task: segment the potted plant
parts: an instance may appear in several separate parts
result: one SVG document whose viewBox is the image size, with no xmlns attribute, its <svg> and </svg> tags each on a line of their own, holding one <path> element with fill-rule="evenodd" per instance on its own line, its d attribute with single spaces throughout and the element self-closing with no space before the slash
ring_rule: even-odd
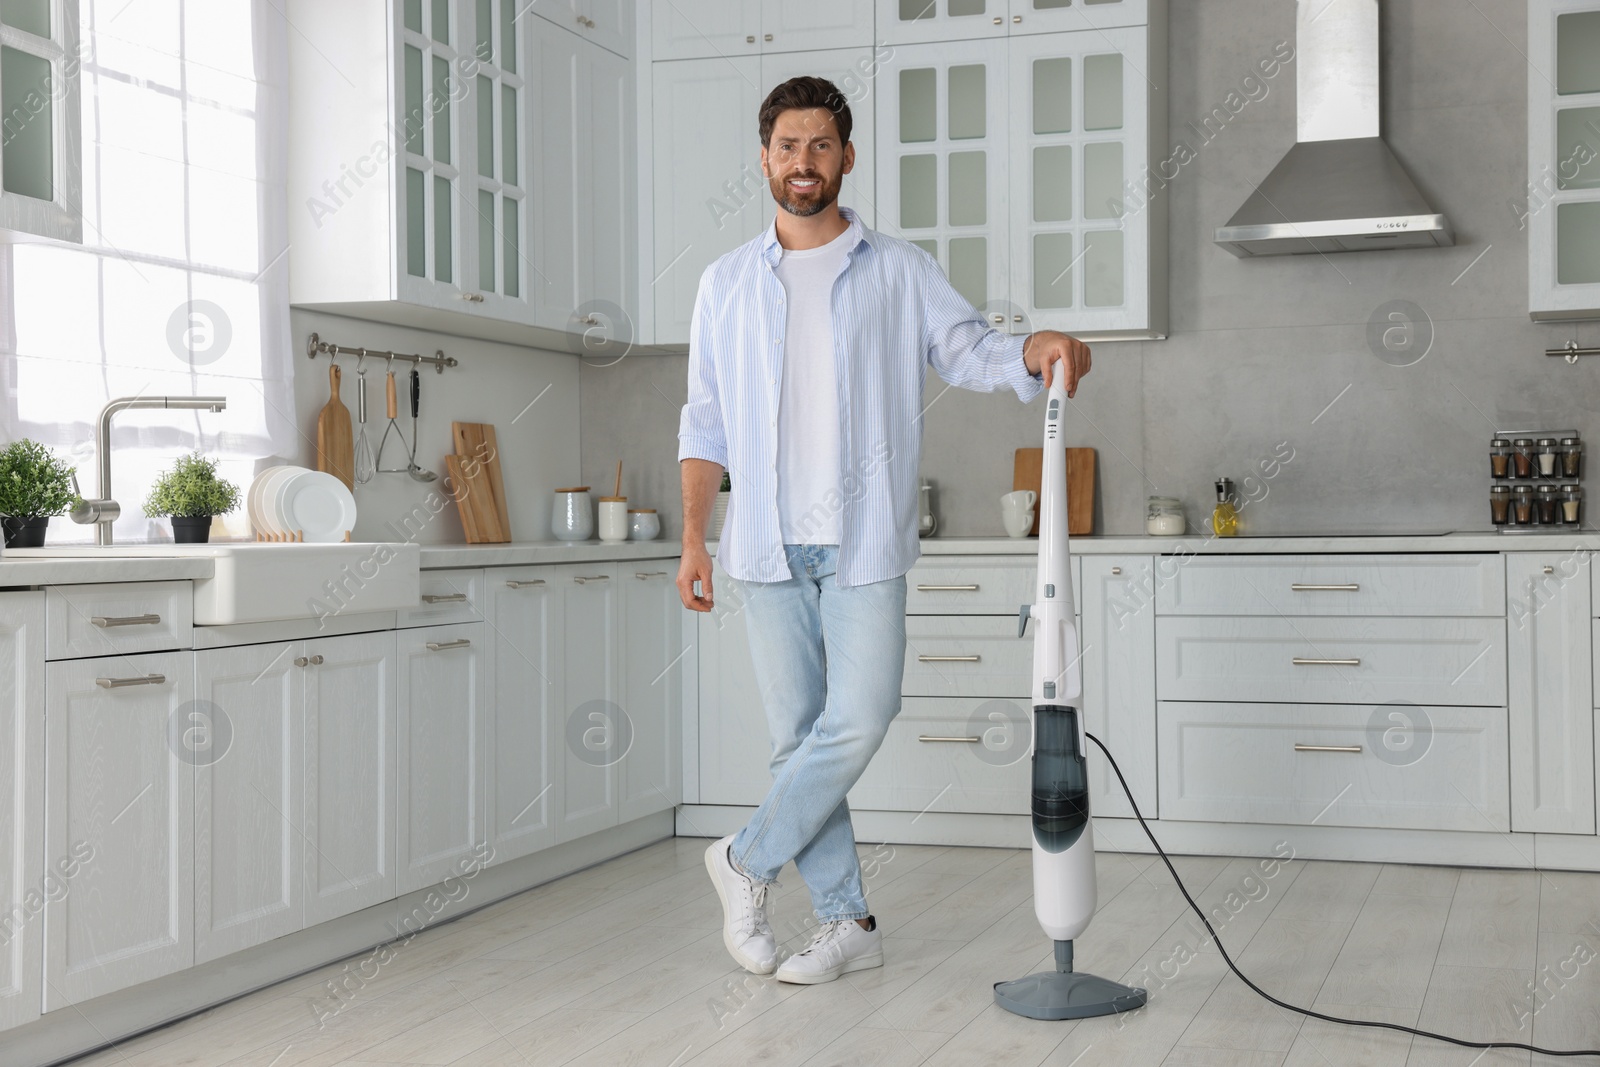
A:
<svg viewBox="0 0 1600 1067">
<path fill-rule="evenodd" d="M 238 506 L 239 487 L 216 476 L 217 461 L 205 459 L 197 452 L 178 459 L 172 470 L 161 474 L 143 507 L 148 517 L 170 516 L 175 543 L 207 544 L 213 517 L 231 512 Z"/>
<path fill-rule="evenodd" d="M 24 437 L 0 450 L 0 514 L 3 518 L 4 544 L 8 547 L 43 547 L 49 518 L 66 512 L 76 505 L 79 499 L 73 488 L 74 468 L 58 458 L 45 446 Z"/>
</svg>

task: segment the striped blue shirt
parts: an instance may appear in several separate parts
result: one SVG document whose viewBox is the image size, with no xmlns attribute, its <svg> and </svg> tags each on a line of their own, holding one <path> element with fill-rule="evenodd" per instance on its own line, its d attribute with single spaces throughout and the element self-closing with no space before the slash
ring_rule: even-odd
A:
<svg viewBox="0 0 1600 1067">
<path fill-rule="evenodd" d="M 946 278 L 933 257 L 917 246 L 865 227 L 853 210 L 840 206 L 849 228 L 845 264 L 832 289 L 834 355 L 839 386 L 840 473 L 838 498 L 817 505 L 837 510 L 842 530 L 836 581 L 846 587 L 891 579 L 906 573 L 919 556 L 918 505 L 924 382 L 929 366 L 952 385 L 987 393 L 1008 386 L 1026 403 L 1042 390 L 1042 377 L 1028 374 L 1022 355 L 1024 337 L 994 330 Z M 782 251 L 773 222 L 763 234 L 715 260 L 702 274 L 691 320 L 687 402 L 681 413 L 679 459 L 707 459 L 728 469 L 732 490 L 719 544 L 719 563 L 732 578 L 771 583 L 793 578 L 781 543 L 777 491 L 777 424 L 786 328 L 783 285 L 774 273 Z"/>
</svg>

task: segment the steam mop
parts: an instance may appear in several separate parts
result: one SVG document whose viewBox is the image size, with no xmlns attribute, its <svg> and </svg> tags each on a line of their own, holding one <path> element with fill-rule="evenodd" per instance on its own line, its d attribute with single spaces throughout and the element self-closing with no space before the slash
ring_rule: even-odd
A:
<svg viewBox="0 0 1600 1067">
<path fill-rule="evenodd" d="M 1096 906 L 1095 864 L 1085 761 L 1087 736 L 1078 705 L 1082 691 L 1070 572 L 1065 444 L 1061 430 L 1066 398 L 1064 375 L 1057 366 L 1049 391 L 1044 433 L 1039 522 L 1039 560 L 1034 604 L 1021 606 L 1019 636 L 1024 633 L 1030 614 L 1035 624 L 1033 670 L 1032 834 L 1034 899 L 1037 918 L 1054 945 L 1055 969 L 994 985 L 996 1004 L 1012 1012 L 1030 1018 L 1052 1020 L 1084 1018 L 1134 1010 L 1146 1004 L 1147 991 L 1073 970 L 1073 942 L 1088 926 Z"/>
</svg>

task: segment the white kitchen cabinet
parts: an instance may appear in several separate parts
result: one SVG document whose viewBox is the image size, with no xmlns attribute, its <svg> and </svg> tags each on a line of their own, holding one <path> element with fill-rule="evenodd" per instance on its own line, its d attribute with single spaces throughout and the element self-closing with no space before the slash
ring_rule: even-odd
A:
<svg viewBox="0 0 1600 1067">
<path fill-rule="evenodd" d="M 0 235 L 24 235 L 77 243 L 82 241 L 82 164 L 79 22 L 79 5 L 71 0 L 34 0 L 0 6 L 0 114 L 4 114 L 4 137 L 0 141 Z"/>
<path fill-rule="evenodd" d="M 553 24 L 575 33 L 592 43 L 624 57 L 631 57 L 634 50 L 634 0 L 541 0 L 524 8 L 529 13 L 538 15 Z"/>
<path fill-rule="evenodd" d="M 1156 622 L 1153 598 L 1155 558 L 1148 556 L 1081 556 L 1082 582 L 1079 587 L 1081 670 L 1084 690 L 1081 705 L 1086 730 L 1100 738 L 1115 757 L 1145 818 L 1158 816 L 1156 725 Z M 1133 818 L 1133 808 L 1104 755 L 1091 742 L 1088 754 L 1091 812 L 1101 816 Z"/>
<path fill-rule="evenodd" d="M 398 632 L 397 755 L 399 774 L 398 866 L 400 894 L 432 885 L 464 870 L 461 866 L 486 839 L 484 783 L 487 752 L 487 701 L 485 697 L 485 623 L 422 628 Z"/>
<path fill-rule="evenodd" d="M 695 650 L 683 642 L 683 608 L 676 584 L 676 561 L 652 560 L 632 564 L 622 570 L 622 705 L 628 724 L 628 747 L 620 764 L 618 819 L 623 822 L 675 807 L 682 799 L 682 723 L 685 661 Z"/>
<path fill-rule="evenodd" d="M 619 766 L 625 756 L 627 725 L 620 699 L 621 583 L 634 565 L 626 560 L 556 566 L 549 575 L 563 597 L 563 641 L 560 668 L 564 695 L 557 739 L 562 763 L 556 790 L 556 841 L 565 842 L 618 824 Z"/>
<path fill-rule="evenodd" d="M 490 610 L 489 669 L 493 682 L 493 730 L 486 782 L 489 834 L 495 863 L 518 859 L 555 843 L 555 776 L 564 768 L 563 723 L 559 715 L 563 689 L 559 667 L 562 632 L 562 591 L 552 580 L 553 567 L 492 569 L 485 580 Z"/>
<path fill-rule="evenodd" d="M 194 963 L 194 765 L 173 755 L 171 733 L 194 697 L 193 654 L 181 651 L 49 663 L 45 683 L 45 855 L 51 859 L 87 854 L 67 893 L 46 903 L 44 1011 L 48 1012 L 187 968 Z"/>
<path fill-rule="evenodd" d="M 936 41 L 964 41 L 979 38 L 1140 25 L 1150 20 L 1148 0 L 1081 0 L 1076 4 L 1059 0 L 876 0 L 878 38 L 891 45 Z"/>
<path fill-rule="evenodd" d="M 0 921 L 0 1031 L 37 1019 L 41 1007 L 43 911 L 47 897 L 58 893 L 79 867 L 79 859 L 69 855 L 45 857 L 44 842 L 45 667 L 44 644 L 44 594 L 40 592 L 0 592 L 0 779 L 9 784 L 0 794 L 0 899 L 7 907 Z"/>
<path fill-rule="evenodd" d="M 1528 9 L 1528 179 L 1526 196 L 1512 203 L 1528 231 L 1530 316 L 1536 320 L 1592 319 L 1600 316 L 1600 62 L 1600 4 L 1593 0 L 1529 0 Z"/>
<path fill-rule="evenodd" d="M 771 784 L 770 766 L 772 755 L 770 734 L 751 655 L 743 603 L 726 572 L 714 561 L 712 581 L 714 610 L 697 614 L 697 646 L 700 678 L 699 733 L 700 803 L 758 806 Z"/>
<path fill-rule="evenodd" d="M 1514 831 L 1583 834 L 1595 834 L 1594 694 L 1590 651 L 1592 604 L 1590 581 L 1570 552 L 1506 553 L 1507 616 L 1506 620 L 1511 806 L 1511 827 Z"/>
<path fill-rule="evenodd" d="M 396 897 L 399 891 L 396 862 L 397 780 L 396 633 L 387 631 L 316 639 L 302 644 L 291 656 L 306 656 L 308 669 L 304 672 L 304 819 L 303 853 L 305 926 L 311 926 Z"/>
<path fill-rule="evenodd" d="M 634 268 L 638 244 L 634 102 L 631 65 L 627 60 L 568 31 L 537 21 L 531 30 L 536 97 L 535 154 L 537 168 L 534 293 L 534 317 L 540 325 L 577 334 L 599 329 L 598 337 L 634 341 L 633 310 L 636 305 Z"/>
<path fill-rule="evenodd" d="M 299 642 L 203 650 L 195 653 L 195 701 L 179 710 L 171 731 L 174 758 L 195 768 L 195 963 L 204 962 L 303 928 L 304 914 L 302 810 L 304 777 L 303 687 L 308 666 Z"/>
<path fill-rule="evenodd" d="M 687 344 L 699 281 L 708 264 L 762 232 L 761 201 L 771 198 L 760 168 L 759 144 L 752 132 L 760 99 L 760 58 L 752 56 L 726 59 L 684 60 L 653 63 L 653 153 L 650 184 L 654 199 L 654 284 L 652 290 L 656 344 Z"/>
<path fill-rule="evenodd" d="M 874 33 L 873 6 L 860 0 L 678 0 L 674 3 L 652 5 L 653 58 L 657 60 L 736 57 L 766 53 L 803 51 L 871 45 Z"/>
</svg>

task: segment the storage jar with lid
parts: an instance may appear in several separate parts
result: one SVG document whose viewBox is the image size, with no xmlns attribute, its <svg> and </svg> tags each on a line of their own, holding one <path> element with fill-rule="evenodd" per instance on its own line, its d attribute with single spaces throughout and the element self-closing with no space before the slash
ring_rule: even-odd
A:
<svg viewBox="0 0 1600 1067">
<path fill-rule="evenodd" d="M 1557 440 L 1553 438 L 1540 438 L 1537 443 L 1535 456 L 1537 464 L 1537 474 L 1542 477 L 1555 477 L 1558 473 L 1559 454 L 1557 448 Z"/>
<path fill-rule="evenodd" d="M 1512 447 L 1509 441 L 1497 436 L 1491 441 L 1491 478 L 1502 479 L 1510 477 L 1511 467 L 1511 455 Z"/>
<path fill-rule="evenodd" d="M 1581 440 L 1576 437 L 1569 437 L 1561 439 L 1560 450 L 1560 473 L 1563 478 L 1577 479 L 1582 477 L 1582 466 L 1583 446 Z"/>
<path fill-rule="evenodd" d="M 1534 475 L 1535 467 L 1535 443 L 1533 439 L 1525 438 L 1518 438 L 1513 441 L 1513 477 L 1520 478 L 1529 478 Z"/>
<path fill-rule="evenodd" d="M 1531 524 L 1534 520 L 1533 507 L 1533 486 L 1525 484 L 1513 486 L 1511 521 L 1512 525 L 1524 525 Z"/>
<path fill-rule="evenodd" d="M 1582 509 L 1583 491 L 1580 485 L 1573 483 L 1561 485 L 1561 522 L 1565 525 L 1579 525 L 1582 521 Z"/>
<path fill-rule="evenodd" d="M 1163 496 L 1150 496 L 1147 501 L 1147 513 L 1146 524 L 1147 534 L 1153 536 L 1180 536 L 1185 532 L 1186 524 L 1181 502 L 1178 498 Z"/>
<path fill-rule="evenodd" d="M 1544 525 L 1557 525 L 1560 499 L 1557 486 L 1552 484 L 1543 484 L 1538 487 L 1536 495 L 1537 511 L 1537 522 Z"/>
<path fill-rule="evenodd" d="M 1509 508 L 1511 497 L 1511 487 L 1503 484 L 1495 484 L 1490 487 L 1490 498 L 1492 523 L 1496 526 L 1505 526 L 1509 520 Z"/>
<path fill-rule="evenodd" d="M 555 539 L 566 541 L 582 541 L 590 539 L 594 533 L 594 512 L 588 491 L 589 487 L 557 488 L 554 494 L 552 517 L 552 533 Z"/>
<path fill-rule="evenodd" d="M 628 513 L 629 540 L 653 540 L 660 534 L 660 523 L 656 508 L 642 508 L 640 509 L 630 509 Z"/>
</svg>

